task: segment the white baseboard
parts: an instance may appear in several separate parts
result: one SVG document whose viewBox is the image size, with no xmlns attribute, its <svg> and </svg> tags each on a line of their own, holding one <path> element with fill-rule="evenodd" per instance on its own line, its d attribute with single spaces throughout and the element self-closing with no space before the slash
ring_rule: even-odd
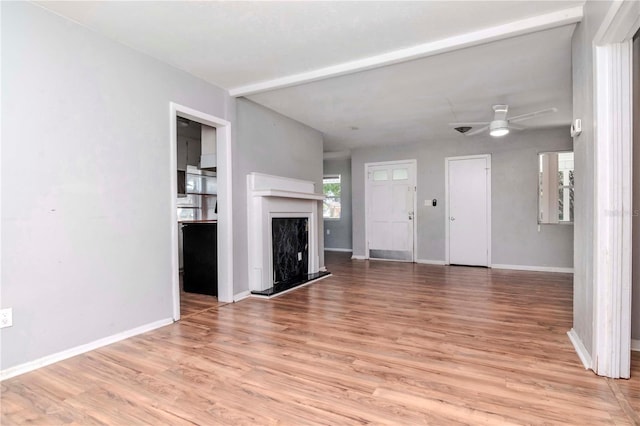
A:
<svg viewBox="0 0 640 426">
<path fill-rule="evenodd" d="M 444 260 L 436 260 L 420 259 L 416 259 L 415 263 L 423 264 L 440 265 L 444 265 L 446 264 Z"/>
<path fill-rule="evenodd" d="M 352 249 L 338 248 L 329 248 L 325 247 L 324 249 L 325 251 L 336 252 L 352 252 Z"/>
<path fill-rule="evenodd" d="M 496 264 L 492 264 L 490 268 L 497 269 L 517 270 L 528 271 L 548 272 L 567 273 L 574 273 L 574 268 L 560 267 L 534 266 L 522 265 L 514 265 Z"/>
<path fill-rule="evenodd" d="M 640 351 L 640 340 L 635 339 L 631 339 L 631 350 L 634 351 Z"/>
<path fill-rule="evenodd" d="M 378 261 L 383 262 L 388 262 L 407 263 L 412 263 L 414 262 L 410 260 L 392 259 L 387 259 L 371 257 L 367 260 L 378 262 Z"/>
<path fill-rule="evenodd" d="M 235 302 L 237 302 L 244 299 L 249 297 L 251 294 L 252 293 L 248 290 L 247 290 L 234 295 L 233 300 Z"/>
<path fill-rule="evenodd" d="M 584 346 L 582 342 L 577 334 L 573 328 L 567 333 L 569 338 L 585 369 L 591 369 L 592 364 L 592 360 L 590 355 Z"/>
<path fill-rule="evenodd" d="M 50 355 L 12 367 L 0 371 L 0 381 L 8 379 L 55 363 L 99 348 L 143 333 L 174 323 L 172 317 L 147 324 L 103 338 Z"/>
<path fill-rule="evenodd" d="M 362 255 L 352 255 L 351 259 L 354 260 L 366 260 L 366 257 Z"/>
</svg>

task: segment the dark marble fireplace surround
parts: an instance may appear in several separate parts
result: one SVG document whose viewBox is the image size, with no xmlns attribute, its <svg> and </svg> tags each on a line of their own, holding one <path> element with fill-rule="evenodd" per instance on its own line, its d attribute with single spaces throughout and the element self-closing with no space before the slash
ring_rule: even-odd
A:
<svg viewBox="0 0 640 426">
<path fill-rule="evenodd" d="M 271 296 L 301 285 L 320 277 L 329 274 L 325 272 L 309 274 L 309 219 L 305 217 L 298 217 L 290 218 L 272 218 L 272 246 L 273 268 L 273 287 L 260 291 L 251 291 L 254 295 Z"/>
<path fill-rule="evenodd" d="M 274 284 L 278 284 L 300 279 L 302 276 L 306 276 L 308 271 L 308 218 L 272 218 L 272 244 Z"/>
</svg>

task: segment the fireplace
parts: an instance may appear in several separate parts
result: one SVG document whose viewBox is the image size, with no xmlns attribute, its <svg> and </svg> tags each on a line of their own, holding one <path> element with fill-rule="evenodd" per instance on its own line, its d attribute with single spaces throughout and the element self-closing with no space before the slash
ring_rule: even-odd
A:
<svg viewBox="0 0 640 426">
<path fill-rule="evenodd" d="M 313 182 L 257 173 L 252 173 L 247 176 L 248 234 L 249 258 L 249 290 L 254 294 L 269 296 L 323 275 L 319 263 L 319 228 L 318 223 L 319 203 L 325 196 L 315 193 L 315 186 Z"/>
</svg>

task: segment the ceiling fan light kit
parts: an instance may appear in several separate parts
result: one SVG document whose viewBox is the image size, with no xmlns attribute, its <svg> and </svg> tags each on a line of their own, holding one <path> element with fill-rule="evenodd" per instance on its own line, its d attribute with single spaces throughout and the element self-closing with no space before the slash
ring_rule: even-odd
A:
<svg viewBox="0 0 640 426">
<path fill-rule="evenodd" d="M 504 136 L 509 133 L 508 121 L 504 120 L 495 120 L 490 123 L 490 135 L 494 137 L 499 137 Z"/>
</svg>

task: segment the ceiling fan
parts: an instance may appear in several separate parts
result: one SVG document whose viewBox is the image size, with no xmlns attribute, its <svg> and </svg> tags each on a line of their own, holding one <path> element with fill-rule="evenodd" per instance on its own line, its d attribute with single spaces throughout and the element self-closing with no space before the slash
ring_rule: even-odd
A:
<svg viewBox="0 0 640 426">
<path fill-rule="evenodd" d="M 510 129 L 518 130 L 522 130 L 525 128 L 513 124 L 547 114 L 557 112 L 557 108 L 549 108 L 508 118 L 507 115 L 508 109 L 508 105 L 493 105 L 494 117 L 492 121 L 482 122 L 469 122 L 449 123 L 455 130 L 468 136 L 472 136 L 480 133 L 489 130 L 491 136 L 498 137 L 503 136 L 509 133 Z M 480 128 L 470 131 L 475 126 L 481 126 Z"/>
</svg>

